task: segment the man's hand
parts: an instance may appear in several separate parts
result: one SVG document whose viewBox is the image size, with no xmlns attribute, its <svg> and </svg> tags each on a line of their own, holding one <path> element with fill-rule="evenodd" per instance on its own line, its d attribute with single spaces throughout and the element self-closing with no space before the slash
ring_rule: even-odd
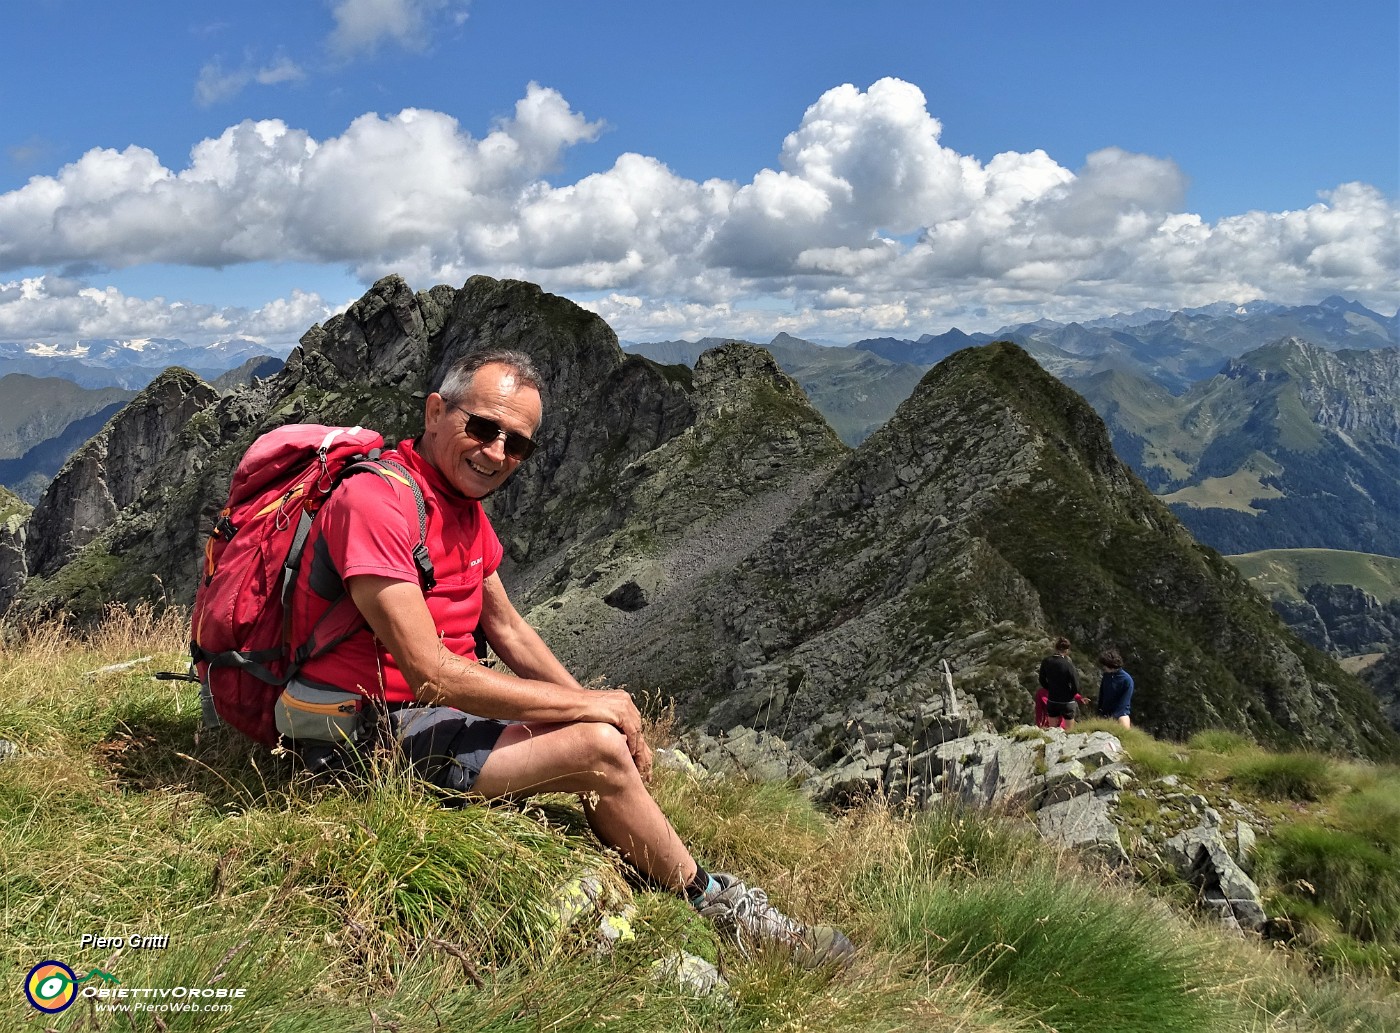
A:
<svg viewBox="0 0 1400 1033">
<path fill-rule="evenodd" d="M 642 734 L 642 718 L 630 694 L 624 690 L 597 690 L 589 694 L 595 698 L 599 709 L 596 718 L 591 712 L 589 717 L 612 725 L 620 730 L 626 738 L 629 750 L 644 782 L 650 780 L 652 769 L 652 753 Z"/>
<path fill-rule="evenodd" d="M 633 753 L 633 758 L 642 781 L 647 784 L 651 782 L 653 770 L 653 755 L 651 749 L 644 739 L 639 739 L 637 748 Z"/>
<path fill-rule="evenodd" d="M 544 723 L 590 721 L 613 725 L 625 736 L 629 751 L 643 780 L 651 778 L 652 754 L 642 736 L 642 718 L 630 694 L 624 690 L 584 690 L 563 667 L 533 629 L 518 616 L 494 574 L 485 582 L 483 621 L 490 641 L 517 677 L 508 676 L 445 651 L 418 585 L 371 575 L 355 575 L 346 580 L 352 599 L 372 630 L 397 661 L 411 689 L 421 701 L 449 705 L 481 717 Z"/>
</svg>

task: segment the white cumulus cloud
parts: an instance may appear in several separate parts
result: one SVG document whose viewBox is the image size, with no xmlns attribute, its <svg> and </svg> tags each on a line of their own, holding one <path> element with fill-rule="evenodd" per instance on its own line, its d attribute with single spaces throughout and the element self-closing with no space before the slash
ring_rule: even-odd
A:
<svg viewBox="0 0 1400 1033">
<path fill-rule="evenodd" d="M 328 41 L 331 50 L 341 57 L 348 58 L 363 52 L 372 52 L 385 43 L 391 43 L 411 51 L 420 51 L 427 47 L 434 27 L 442 17 L 459 25 L 466 17 L 467 4 L 458 0 L 332 0 L 331 10 L 335 25 Z"/>
<path fill-rule="evenodd" d="M 130 296 L 112 287 L 96 288 L 71 278 L 49 275 L 0 282 L 0 340 L 47 343 L 63 351 L 81 339 L 114 339 L 136 337 L 177 338 L 198 346 L 241 336 L 268 342 L 270 348 L 286 350 L 314 323 L 324 321 L 345 305 L 328 305 L 318 294 L 296 290 L 253 309 Z"/>
<path fill-rule="evenodd" d="M 195 145 L 184 168 L 170 167 L 148 148 L 94 149 L 60 170 L 0 196 L 0 271 L 164 263 L 215 267 L 273 260 L 336 264 L 367 283 L 392 270 L 419 287 L 484 273 L 532 279 L 555 291 L 584 295 L 628 337 L 789 332 L 836 338 L 879 333 L 921 333 L 975 317 L 981 326 L 1035 317 L 1076 318 L 1147 305 L 1176 306 L 1261 297 L 1296 303 L 1339 292 L 1391 310 L 1400 302 L 1400 213 L 1393 199 L 1366 183 L 1335 184 L 1305 211 L 1241 213 L 1210 224 L 1184 209 L 1186 174 L 1169 159 L 1105 147 L 1071 170 L 1042 150 L 996 154 L 987 161 L 949 149 L 920 89 L 888 78 L 863 89 L 843 84 L 819 96 L 781 145 L 778 167 L 757 169 L 744 181 L 677 176 L 659 156 L 623 152 L 606 169 L 569 182 L 554 181 L 568 148 L 598 141 L 604 124 L 575 111 L 558 91 L 531 83 L 511 114 L 477 136 L 446 113 L 417 109 L 359 116 L 338 136 L 320 139 L 278 120 L 241 123 Z M 448 8 L 387 2 L 398 25 Z M 126 334 L 156 336 L 164 330 L 131 327 Z"/>
</svg>

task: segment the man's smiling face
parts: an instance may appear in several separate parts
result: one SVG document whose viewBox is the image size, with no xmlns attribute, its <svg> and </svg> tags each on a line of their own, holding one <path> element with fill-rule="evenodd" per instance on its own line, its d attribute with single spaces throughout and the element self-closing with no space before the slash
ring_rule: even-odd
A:
<svg viewBox="0 0 1400 1033">
<path fill-rule="evenodd" d="M 506 441 L 499 434 L 489 441 L 480 440 L 465 431 L 469 413 L 493 421 L 504 432 L 532 437 L 538 429 L 542 410 L 539 392 L 532 386 L 520 380 L 508 365 L 490 363 L 476 371 L 463 397 L 451 401 L 436 393 L 430 394 L 425 404 L 425 428 L 420 453 L 457 491 L 470 498 L 481 498 L 498 488 L 521 463 L 506 453 Z"/>
</svg>

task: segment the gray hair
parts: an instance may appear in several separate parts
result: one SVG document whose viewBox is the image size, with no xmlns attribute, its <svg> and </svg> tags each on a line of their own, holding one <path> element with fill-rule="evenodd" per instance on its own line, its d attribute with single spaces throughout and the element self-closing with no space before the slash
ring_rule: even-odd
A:
<svg viewBox="0 0 1400 1033">
<path fill-rule="evenodd" d="M 520 382 L 535 389 L 543 398 L 545 390 L 543 377 L 531 357 L 522 352 L 504 349 L 490 349 L 468 355 L 454 363 L 448 371 L 438 389 L 438 393 L 451 402 L 457 403 L 468 391 L 477 372 L 485 366 L 495 364 L 506 366 Z"/>
</svg>

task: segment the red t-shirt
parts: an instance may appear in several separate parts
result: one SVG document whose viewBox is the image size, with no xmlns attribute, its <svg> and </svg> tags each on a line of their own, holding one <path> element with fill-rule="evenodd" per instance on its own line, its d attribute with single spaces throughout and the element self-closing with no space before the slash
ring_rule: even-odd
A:
<svg viewBox="0 0 1400 1033">
<path fill-rule="evenodd" d="M 292 642 L 295 646 L 308 641 L 317 621 L 331 608 L 349 576 L 369 574 L 416 583 L 421 581 L 412 554 L 420 538 L 414 492 L 390 470 L 386 476 L 364 471 L 351 476 L 338 487 L 319 513 L 306 547 L 293 598 Z M 481 611 L 484 580 L 497 570 L 504 551 L 479 502 L 461 495 L 418 453 L 411 440 L 383 454 L 407 467 L 422 489 L 427 510 L 426 541 L 437 583 L 424 597 L 444 645 L 453 653 L 471 658 Z M 411 701 L 414 697 L 392 656 L 362 623 L 360 629 L 324 655 L 306 663 L 297 676 L 305 682 L 357 691 L 393 702 Z M 339 621 L 331 620 L 316 633 L 323 642 Z M 346 617 L 353 616 L 353 605 L 347 601 L 341 607 Z"/>
</svg>

